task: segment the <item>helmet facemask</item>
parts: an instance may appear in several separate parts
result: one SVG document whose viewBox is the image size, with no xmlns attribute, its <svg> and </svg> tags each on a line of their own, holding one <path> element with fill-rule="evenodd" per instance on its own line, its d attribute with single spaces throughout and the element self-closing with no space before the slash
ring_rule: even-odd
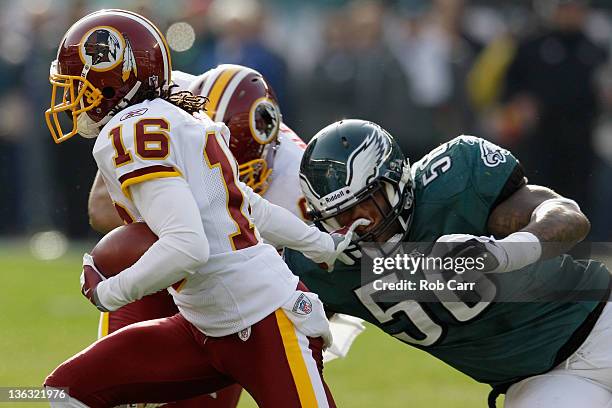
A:
<svg viewBox="0 0 612 408">
<path fill-rule="evenodd" d="M 70 138 L 79 132 L 79 120 L 82 124 L 85 117 L 89 118 L 86 112 L 100 105 L 103 97 L 101 91 L 95 87 L 86 79 L 80 76 L 63 75 L 58 72 L 57 65 L 57 59 L 51 64 L 49 80 L 52 86 L 52 91 L 50 108 L 45 112 L 45 116 L 47 124 L 55 142 L 60 143 Z M 62 112 L 66 112 L 72 120 L 72 129 L 65 134 L 58 115 Z"/>
<path fill-rule="evenodd" d="M 246 162 L 239 165 L 239 174 L 240 180 L 253 189 L 253 191 L 261 195 L 265 193 L 269 187 L 269 178 L 272 173 L 275 154 L 278 148 L 278 143 L 276 140 L 263 146 L 261 158 L 254 159 Z"/>
</svg>

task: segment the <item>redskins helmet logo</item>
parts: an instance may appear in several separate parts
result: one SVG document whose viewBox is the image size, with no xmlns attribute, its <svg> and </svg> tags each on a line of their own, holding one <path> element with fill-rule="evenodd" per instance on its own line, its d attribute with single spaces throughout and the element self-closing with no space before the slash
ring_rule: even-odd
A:
<svg viewBox="0 0 612 408">
<path fill-rule="evenodd" d="M 85 34 L 79 48 L 79 54 L 84 65 L 84 74 L 90 69 L 94 71 L 107 71 L 116 67 L 123 62 L 123 67 L 122 78 L 125 82 L 129 77 L 131 72 L 136 73 L 136 66 L 135 59 L 130 42 L 118 31 L 112 27 L 108 26 L 100 26 L 92 29 Z"/>
<path fill-rule="evenodd" d="M 81 42 L 80 51 L 80 55 L 83 63 L 89 65 L 93 71 L 103 71 L 114 68 L 122 60 L 125 47 L 125 41 L 122 35 L 117 31 L 111 27 L 97 27 L 87 32 Z"/>
<path fill-rule="evenodd" d="M 278 107 L 274 102 L 267 98 L 263 97 L 256 100 L 251 107 L 249 114 L 249 124 L 251 132 L 256 141 L 262 144 L 267 144 L 273 141 L 278 134 L 281 119 Z"/>
</svg>

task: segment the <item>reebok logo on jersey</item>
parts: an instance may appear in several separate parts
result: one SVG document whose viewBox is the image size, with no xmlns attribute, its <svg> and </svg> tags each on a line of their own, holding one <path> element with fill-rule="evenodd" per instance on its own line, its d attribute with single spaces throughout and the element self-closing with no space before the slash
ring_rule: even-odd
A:
<svg viewBox="0 0 612 408">
<path fill-rule="evenodd" d="M 140 116 L 147 112 L 148 108 L 140 108 L 131 111 L 123 115 L 120 119 L 120 121 L 122 121 L 132 117 Z"/>
<path fill-rule="evenodd" d="M 312 311 L 312 303 L 308 297 L 304 294 L 300 294 L 300 295 L 294 304 L 293 308 L 292 309 L 293 312 L 302 315 L 307 315 L 311 313 Z"/>
</svg>

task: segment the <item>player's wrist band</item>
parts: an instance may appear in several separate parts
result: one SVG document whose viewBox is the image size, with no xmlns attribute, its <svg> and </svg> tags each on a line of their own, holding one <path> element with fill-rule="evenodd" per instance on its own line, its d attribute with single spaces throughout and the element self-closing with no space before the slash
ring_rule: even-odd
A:
<svg viewBox="0 0 612 408">
<path fill-rule="evenodd" d="M 541 242 L 534 234 L 524 231 L 518 231 L 497 242 L 505 249 L 508 256 L 508 262 L 507 271 L 511 271 L 519 269 L 536 262 L 540 259 L 542 251 Z"/>
<path fill-rule="evenodd" d="M 97 290 L 100 285 L 97 285 L 93 290 L 92 299 L 93 297 L 94 304 L 96 307 L 96 308 L 102 312 L 108 312 L 111 310 L 106 309 L 101 302 L 98 296 L 98 290 Z"/>
</svg>

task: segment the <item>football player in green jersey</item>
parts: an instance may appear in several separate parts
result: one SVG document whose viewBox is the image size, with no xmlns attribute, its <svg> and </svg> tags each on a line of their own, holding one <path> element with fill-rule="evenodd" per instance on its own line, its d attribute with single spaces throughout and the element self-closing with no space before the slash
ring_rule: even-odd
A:
<svg viewBox="0 0 612 408">
<path fill-rule="evenodd" d="M 612 400 L 612 307 L 606 307 L 609 294 L 610 274 L 604 265 L 595 261 L 575 260 L 565 253 L 588 235 L 590 224 L 576 203 L 547 188 L 528 184 L 519 163 L 510 152 L 482 139 L 470 136 L 460 136 L 440 146 L 411 166 L 390 134 L 374 123 L 358 120 L 344 120 L 323 128 L 309 143 L 301 163 L 301 185 L 312 214 L 321 227 L 331 231 L 346 227 L 363 218 L 370 223 L 355 230 L 359 236 L 344 262 L 336 262 L 332 272 L 308 260 L 295 251 L 286 251 L 285 258 L 290 267 L 311 290 L 319 294 L 329 311 L 352 315 L 367 320 L 401 341 L 422 349 L 478 381 L 493 386 L 488 404 L 494 406 L 497 394 L 506 393 L 506 408 L 611 407 Z M 389 257 L 402 241 L 434 243 L 432 252 L 450 246 L 488 257 L 489 269 L 482 275 L 493 291 L 477 302 L 422 302 L 406 296 L 398 301 L 382 300 L 372 284 L 362 279 L 359 256 L 363 244 L 376 241 Z M 387 282 L 399 282 L 398 276 L 393 273 L 378 277 Z M 528 301 L 499 301 L 523 294 Z"/>
</svg>

